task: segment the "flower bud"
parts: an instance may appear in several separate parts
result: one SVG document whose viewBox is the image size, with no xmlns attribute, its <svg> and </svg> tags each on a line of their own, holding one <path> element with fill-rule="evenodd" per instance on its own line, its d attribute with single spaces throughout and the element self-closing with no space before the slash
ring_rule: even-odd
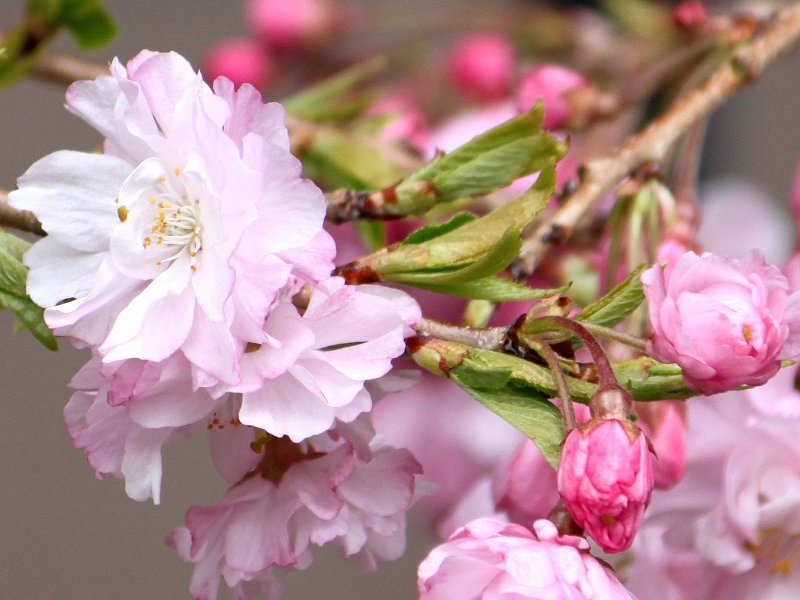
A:
<svg viewBox="0 0 800 600">
<path fill-rule="evenodd" d="M 458 88 L 464 93 L 479 100 L 488 102 L 501 99 L 507 96 L 510 92 L 516 66 L 516 53 L 510 41 L 504 36 L 497 34 L 475 34 L 467 37 L 454 47 L 450 53 L 448 60 L 449 75 Z"/>
<path fill-rule="evenodd" d="M 708 254 L 698 255 L 688 251 L 669 272 L 656 265 L 642 274 L 643 288 L 648 301 L 653 334 L 647 352 L 659 361 L 678 363 L 683 370 L 683 376 L 688 386 L 706 394 L 720 393 L 743 385 L 762 385 L 779 370 L 781 358 L 793 358 L 800 349 L 797 337 L 800 330 L 798 303 L 800 295 L 789 295 L 788 282 L 777 268 L 766 263 L 760 253 L 755 252 L 743 261 Z"/>
<path fill-rule="evenodd" d="M 579 74 L 560 66 L 547 64 L 539 67 L 524 76 L 517 95 L 517 108 L 521 113 L 530 110 L 539 99 L 543 100 L 545 115 L 542 128 L 552 130 L 562 128 L 572 115 L 573 109 L 566 97 L 567 93 L 586 84 L 586 80 Z"/>
<path fill-rule="evenodd" d="M 673 14 L 674 21 L 679 27 L 688 31 L 692 31 L 699 30 L 708 23 L 709 19 L 708 10 L 703 1 L 697 0 L 684 0 L 675 7 Z"/>
<path fill-rule="evenodd" d="M 654 473 L 655 488 L 665 490 L 674 487 L 683 477 L 686 464 L 687 440 L 687 426 L 685 418 L 685 407 L 682 402 L 672 401 L 660 401 L 656 402 L 641 402 L 636 405 L 636 413 L 639 418 L 637 423 L 645 434 L 655 450 Z"/>
<path fill-rule="evenodd" d="M 259 44 L 254 41 L 243 39 L 222 42 L 211 49 L 205 58 L 204 65 L 205 74 L 208 80 L 212 81 L 220 76 L 224 76 L 231 80 L 238 89 L 242 84 L 248 83 L 261 90 L 271 85 L 275 81 L 276 70 L 270 57 Z"/>
<path fill-rule="evenodd" d="M 622 552 L 631 545 L 646 507 L 649 503 L 654 481 L 652 458 L 645 436 L 627 420 L 610 418 L 593 420 L 571 431 L 565 442 L 558 471 L 558 489 L 567 508 L 575 520 L 607 553 Z"/>
<path fill-rule="evenodd" d="M 323 40 L 333 27 L 333 14 L 330 4 L 324 0 L 251 0 L 248 5 L 246 15 L 251 29 L 262 41 L 267 46 L 276 51 L 297 51 L 317 44 Z"/>
</svg>

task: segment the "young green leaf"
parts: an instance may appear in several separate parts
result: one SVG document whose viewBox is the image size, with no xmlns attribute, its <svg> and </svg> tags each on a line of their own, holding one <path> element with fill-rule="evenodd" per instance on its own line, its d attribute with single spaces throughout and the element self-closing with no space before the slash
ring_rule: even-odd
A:
<svg viewBox="0 0 800 600">
<path fill-rule="evenodd" d="M 481 385 L 488 380 L 485 374 L 476 375 L 467 363 L 450 371 L 449 377 L 482 404 L 508 422 L 533 441 L 553 468 L 557 468 L 565 433 L 562 416 L 559 410 L 542 394 L 528 388 L 521 388 L 510 382 L 507 375 L 501 385 L 496 385 L 502 378 L 494 382 L 495 385 Z"/>
<path fill-rule="evenodd" d="M 446 222 L 429 225 L 416 230 L 409 235 L 401 242 L 401 246 L 406 245 L 420 244 L 441 236 L 455 230 L 469 222 L 474 221 L 477 217 L 469 213 L 460 213 L 455 215 Z"/>
<path fill-rule="evenodd" d="M 641 265 L 629 275 L 627 279 L 604 296 L 588 306 L 575 318 L 579 321 L 586 321 L 606 327 L 614 327 L 637 309 L 644 300 L 644 295 L 641 280 L 641 274 L 646 265 Z"/>
<path fill-rule="evenodd" d="M 8 233 L 0 232 L 0 305 L 12 311 L 43 345 L 52 350 L 57 350 L 57 344 L 51 332 L 44 322 L 42 309 L 38 306 L 27 296 L 26 287 L 27 269 L 21 262 L 22 256 L 29 246 L 27 242 Z"/>
<path fill-rule="evenodd" d="M 545 168 L 559 159 L 565 153 L 565 144 L 540 129 L 543 113 L 542 104 L 538 104 L 531 111 L 510 120 L 480 135 L 453 151 L 435 159 L 408 177 L 397 186 L 397 195 L 401 204 L 407 201 L 413 204 L 418 200 L 415 196 L 420 189 L 413 183 L 423 181 L 433 184 L 436 191 L 435 202 L 447 202 L 458 198 L 480 196 L 504 187 L 519 178 Z M 432 200 L 428 197 L 422 200 L 429 205 Z"/>
<path fill-rule="evenodd" d="M 423 281 L 404 282 L 401 275 L 392 275 L 386 280 L 409 284 L 414 287 L 448 295 L 477 300 L 487 300 L 495 302 L 505 302 L 531 300 L 538 299 L 562 293 L 565 288 L 551 289 L 534 289 L 498 276 L 492 276 L 468 282 L 459 282 L 439 284 L 430 284 Z"/>
<path fill-rule="evenodd" d="M 331 113 L 331 106 L 358 85 L 383 70 L 386 65 L 386 59 L 382 57 L 377 57 L 373 59 L 347 69 L 313 86 L 306 88 L 283 100 L 283 104 L 288 114 L 298 118 L 313 121 L 324 121 Z"/>
</svg>

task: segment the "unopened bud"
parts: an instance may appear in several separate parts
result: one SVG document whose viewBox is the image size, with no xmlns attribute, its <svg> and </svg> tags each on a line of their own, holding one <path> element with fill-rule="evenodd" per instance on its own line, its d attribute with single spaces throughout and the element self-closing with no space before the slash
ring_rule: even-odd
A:
<svg viewBox="0 0 800 600">
<path fill-rule="evenodd" d="M 611 553 L 621 552 L 631 546 L 646 507 L 649 503 L 654 482 L 652 458 L 646 437 L 630 421 L 611 418 L 593 420 L 571 431 L 565 442 L 558 471 L 558 488 L 564 503 L 577 524 L 585 529 L 604 551 Z"/>
<path fill-rule="evenodd" d="M 248 83 L 261 90 L 267 88 L 275 81 L 276 69 L 270 57 L 258 43 L 251 40 L 241 39 L 222 42 L 210 50 L 204 61 L 204 68 L 207 79 L 212 81 L 221 75 L 231 80 L 238 89 L 242 84 Z"/>
<path fill-rule="evenodd" d="M 449 75 L 458 88 L 467 95 L 479 100 L 488 102 L 502 99 L 510 93 L 516 67 L 516 53 L 510 41 L 500 34 L 482 34 L 467 37 L 454 47 L 448 58 Z"/>
<path fill-rule="evenodd" d="M 578 88 L 586 85 L 586 80 L 580 74 L 560 66 L 547 64 L 539 67 L 524 76 L 517 97 L 517 107 L 520 112 L 525 112 L 531 109 L 540 98 L 543 102 L 545 115 L 542 127 L 549 130 L 562 128 L 570 119 L 573 113 L 573 107 L 567 97 L 568 93 Z"/>
</svg>

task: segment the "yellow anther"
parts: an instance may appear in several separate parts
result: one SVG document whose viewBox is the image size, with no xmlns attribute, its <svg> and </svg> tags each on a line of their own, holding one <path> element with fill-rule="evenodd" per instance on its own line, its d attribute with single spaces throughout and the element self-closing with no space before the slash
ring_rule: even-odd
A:
<svg viewBox="0 0 800 600">
<path fill-rule="evenodd" d="M 127 219 L 128 213 L 128 209 L 124 206 L 119 206 L 117 210 L 118 217 L 121 222 L 123 222 Z"/>
<path fill-rule="evenodd" d="M 151 204 L 155 204 L 157 201 L 157 197 L 155 196 L 150 196 L 148 199 L 148 200 Z"/>
<path fill-rule="evenodd" d="M 746 341 L 751 341 L 752 337 L 752 332 L 753 334 L 751 327 L 747 326 L 744 326 L 742 330 L 743 335 Z"/>
<path fill-rule="evenodd" d="M 165 183 L 166 182 L 166 178 L 162 176 L 163 177 L 160 177 L 155 180 L 155 184 L 160 185 Z"/>
<path fill-rule="evenodd" d="M 604 524 L 609 526 L 615 524 L 617 521 L 615 517 L 611 515 L 601 515 L 601 520 Z"/>
<path fill-rule="evenodd" d="M 173 206 L 170 202 L 166 201 L 162 201 L 164 202 L 159 203 L 159 207 L 162 208 L 170 208 Z M 160 213 L 160 217 L 163 217 L 163 213 Z"/>
<path fill-rule="evenodd" d="M 786 576 L 790 574 L 792 570 L 792 565 L 790 561 L 786 560 L 779 560 L 771 567 L 770 571 L 771 573 Z"/>
<path fill-rule="evenodd" d="M 177 167 L 174 169 L 174 173 L 176 176 L 180 176 L 182 171 L 181 170 L 179 167 Z"/>
</svg>

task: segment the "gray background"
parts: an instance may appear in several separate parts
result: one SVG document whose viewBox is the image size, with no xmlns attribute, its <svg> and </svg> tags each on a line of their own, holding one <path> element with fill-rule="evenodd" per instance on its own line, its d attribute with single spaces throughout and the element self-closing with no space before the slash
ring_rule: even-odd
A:
<svg viewBox="0 0 800 600">
<path fill-rule="evenodd" d="M 223 487 L 212 474 L 203 437 L 166 448 L 162 506 L 128 500 L 120 481 L 96 481 L 81 451 L 73 449 L 62 421 L 62 408 L 69 396 L 65 384 L 86 358 L 84 354 L 66 347 L 56 354 L 44 350 L 27 334 L 13 334 L 13 318 L 0 313 L 0 382 L 2 386 L 0 438 L 0 597 L 18 599 L 186 599 L 190 570 L 162 541 L 172 528 L 182 523 L 185 509 L 192 504 L 211 503 L 220 497 Z M 764 187 L 773 197 L 787 203 L 800 150 L 799 55 L 795 53 L 724 107 L 713 120 L 704 167 L 705 175 L 741 175 Z M 141 49 L 178 50 L 196 64 L 211 41 L 242 34 L 240 3 L 220 0 L 106 0 L 123 29 L 114 43 L 94 56 L 101 61 L 115 55 L 128 59 Z M 63 89 L 51 84 L 27 82 L 0 92 L 0 188 L 12 189 L 15 180 L 34 160 L 58 148 L 92 149 L 99 143 L 95 132 L 62 110 Z M 323 551 L 308 572 L 289 575 L 287 599 L 318 598 L 359 598 L 414 599 L 415 569 L 430 540 L 416 535 L 405 558 L 366 577 L 355 568 Z M 1 0 L 0 27 L 12 26 L 22 14 L 23 0 Z M 442 2 L 415 2 L 417 10 L 441 11 Z M 72 51 L 71 42 L 64 37 L 57 46 Z"/>
</svg>

